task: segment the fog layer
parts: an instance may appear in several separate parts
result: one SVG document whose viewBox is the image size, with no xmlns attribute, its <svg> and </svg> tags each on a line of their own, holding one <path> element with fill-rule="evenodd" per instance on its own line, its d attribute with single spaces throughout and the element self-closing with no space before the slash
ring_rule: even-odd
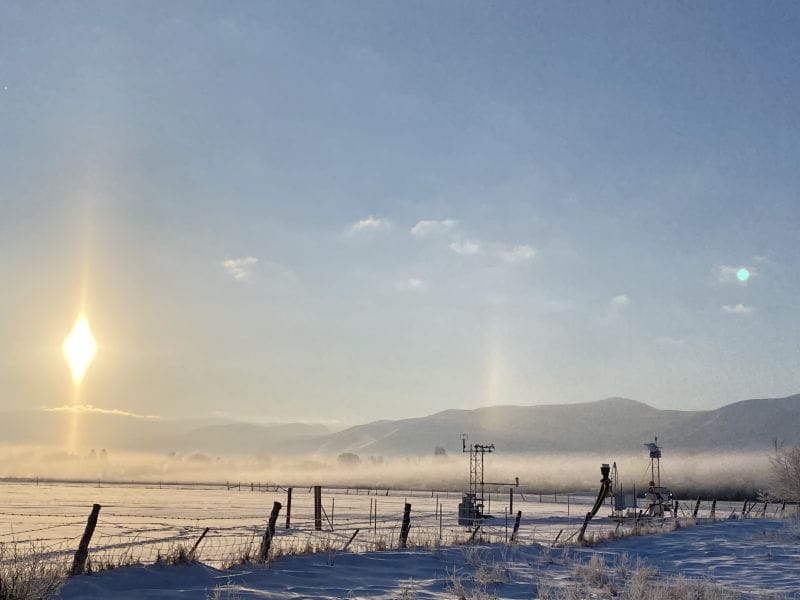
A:
<svg viewBox="0 0 800 600">
<path fill-rule="evenodd" d="M 469 457 L 465 454 L 405 459 L 360 458 L 354 455 L 299 458 L 257 458 L 241 456 L 211 456 L 199 453 L 150 454 L 96 451 L 80 455 L 40 446 L 7 446 L 0 446 L 0 476 L 8 478 L 71 479 L 113 481 L 145 481 L 219 483 L 229 482 L 247 484 L 254 482 L 301 486 L 314 485 L 342 487 L 462 490 L 469 482 Z M 560 454 L 502 455 L 488 454 L 485 458 L 485 481 L 492 484 L 487 489 L 507 488 L 519 477 L 519 491 L 523 493 L 542 493 L 592 491 L 599 487 L 601 463 L 617 463 L 621 488 L 643 490 L 651 478 L 647 454 L 612 456 L 593 454 Z M 734 453 L 670 454 L 661 460 L 661 483 L 679 493 L 724 497 L 752 494 L 767 486 L 769 478 L 769 459 L 766 453 L 740 452 Z"/>
</svg>

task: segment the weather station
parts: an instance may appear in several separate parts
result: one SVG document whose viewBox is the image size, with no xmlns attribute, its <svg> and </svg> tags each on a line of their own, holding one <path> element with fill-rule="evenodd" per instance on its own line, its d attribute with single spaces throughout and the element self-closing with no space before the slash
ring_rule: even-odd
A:
<svg viewBox="0 0 800 600">
<path fill-rule="evenodd" d="M 474 526 L 483 520 L 491 517 L 485 510 L 485 486 L 519 486 L 519 478 L 515 477 L 514 483 L 486 482 L 484 478 L 484 471 L 485 455 L 495 452 L 494 444 L 482 444 L 478 443 L 468 444 L 468 436 L 465 432 L 461 437 L 462 443 L 462 453 L 468 453 L 470 462 L 469 469 L 469 489 L 462 496 L 462 500 L 458 507 L 458 524 L 470 527 Z"/>
</svg>

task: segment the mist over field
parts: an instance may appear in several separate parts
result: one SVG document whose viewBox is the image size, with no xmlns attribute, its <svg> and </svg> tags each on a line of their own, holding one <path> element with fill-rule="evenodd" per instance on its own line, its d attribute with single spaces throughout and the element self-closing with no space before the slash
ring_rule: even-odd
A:
<svg viewBox="0 0 800 600">
<path fill-rule="evenodd" d="M 244 486 L 254 482 L 277 484 L 283 486 L 306 486 L 450 490 L 464 490 L 468 482 L 468 456 L 462 455 L 396 458 L 343 456 L 279 457 L 213 456 L 199 452 L 158 454 L 125 452 L 91 452 L 87 454 L 70 454 L 55 448 L 9 445 L 0 447 L 1 476 L 8 478 L 73 479 L 77 480 L 203 483 L 240 483 Z M 541 493 L 593 491 L 599 487 L 601 463 L 617 463 L 621 488 L 644 490 L 649 482 L 649 463 L 646 453 L 615 455 L 575 454 L 487 455 L 485 461 L 485 480 L 494 484 L 486 489 L 506 490 L 518 476 L 522 493 Z M 727 497 L 753 494 L 766 487 L 769 480 L 769 455 L 761 452 L 707 453 L 700 454 L 680 453 L 665 455 L 661 462 L 662 484 L 679 494 Z"/>
</svg>

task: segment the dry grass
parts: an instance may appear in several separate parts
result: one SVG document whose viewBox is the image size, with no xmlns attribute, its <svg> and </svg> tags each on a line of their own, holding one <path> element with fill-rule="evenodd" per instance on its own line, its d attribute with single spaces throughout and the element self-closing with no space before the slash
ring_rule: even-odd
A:
<svg viewBox="0 0 800 600">
<path fill-rule="evenodd" d="M 640 562 L 633 566 L 628 555 L 621 555 L 613 565 L 607 565 L 602 556 L 594 554 L 588 563 L 574 563 L 570 569 L 572 577 L 565 583 L 559 584 L 540 578 L 535 584 L 536 597 L 540 600 L 582 600 L 588 598 L 603 600 L 742 600 L 746 597 L 741 593 L 726 586 L 714 582 L 683 577 L 661 577 L 657 569 L 647 566 Z M 780 595 L 765 595 L 758 597 L 773 600 L 785 598 Z"/>
<path fill-rule="evenodd" d="M 0 600 L 48 600 L 55 597 L 66 579 L 67 567 L 65 563 L 49 559 L 43 550 L 31 545 L 25 553 L 20 552 L 18 544 L 0 544 Z"/>
<path fill-rule="evenodd" d="M 694 526 L 697 522 L 692 518 L 676 518 L 672 519 L 664 519 L 660 521 L 641 521 L 637 523 L 631 528 L 627 528 L 619 527 L 613 530 L 591 531 L 586 534 L 582 542 L 574 542 L 583 546 L 590 547 L 597 545 L 604 542 L 634 536 L 653 535 L 677 530 L 681 528 Z"/>
<path fill-rule="evenodd" d="M 239 588 L 236 586 L 227 584 L 225 585 L 215 587 L 207 596 L 207 600 L 240 600 Z"/>
</svg>

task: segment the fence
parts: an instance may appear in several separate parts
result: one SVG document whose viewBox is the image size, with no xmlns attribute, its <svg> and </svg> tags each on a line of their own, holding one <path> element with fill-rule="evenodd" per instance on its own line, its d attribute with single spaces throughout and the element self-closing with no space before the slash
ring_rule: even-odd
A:
<svg viewBox="0 0 800 600">
<path fill-rule="evenodd" d="M 180 548 L 186 554 L 195 546 L 194 557 L 212 566 L 225 566 L 245 560 L 256 560 L 264 542 L 271 510 L 280 502 L 282 507 L 274 520 L 274 533 L 268 535 L 270 556 L 309 552 L 362 552 L 404 546 L 429 546 L 465 543 L 475 538 L 491 542 L 507 542 L 513 534 L 517 510 L 523 514 L 515 540 L 521 543 L 555 544 L 573 539 L 594 499 L 589 494 L 528 495 L 500 489 L 487 497 L 487 512 L 495 517 L 486 520 L 478 533 L 457 524 L 457 506 L 461 499 L 460 493 L 411 490 L 295 487 L 256 483 L 239 485 L 232 486 L 182 485 L 178 486 L 120 484 L 2 483 L 3 502 L 0 506 L 0 545 L 13 545 L 18 555 L 33 550 L 51 560 L 71 564 L 86 527 L 90 507 L 95 503 L 102 504 L 89 547 L 89 565 L 94 568 L 139 562 L 148 563 L 173 554 Z M 764 507 L 763 503 L 735 503 L 683 501 L 678 505 L 682 516 L 727 518 L 734 513 L 737 517 L 774 516 L 782 506 Z M 600 532 L 618 527 L 612 520 L 599 517 L 591 523 L 590 530 Z M 405 544 L 400 540 L 406 504 L 411 506 Z"/>
</svg>

